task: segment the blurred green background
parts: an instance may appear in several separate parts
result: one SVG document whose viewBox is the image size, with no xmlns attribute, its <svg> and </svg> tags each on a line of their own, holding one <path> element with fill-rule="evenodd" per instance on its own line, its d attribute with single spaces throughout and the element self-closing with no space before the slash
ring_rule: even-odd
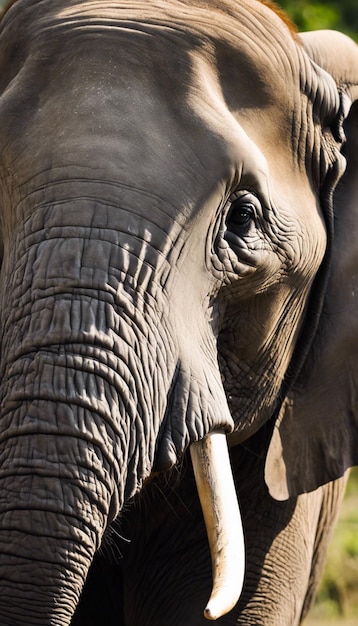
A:
<svg viewBox="0 0 358 626">
<path fill-rule="evenodd" d="M 339 520 L 333 535 L 332 541 L 329 548 L 326 567 L 314 608 L 304 623 L 304 626 L 358 626 L 358 468 L 353 468 L 348 484 L 345 499 L 341 511 Z"/>
<path fill-rule="evenodd" d="M 342 31 L 351 36 L 358 41 L 358 0 L 343 0 L 335 1 L 329 0 L 320 2 L 316 1 L 313 2 L 305 0 L 280 0 L 276 3 L 285 9 L 299 29 L 300 30 L 312 30 L 329 28 Z"/>
<path fill-rule="evenodd" d="M 309 617 L 305 622 L 305 626 L 358 626 L 358 468 L 354 468 L 348 485 L 347 492 L 340 516 L 329 551 L 325 572 L 314 609 Z M 320 1 L 311 2 L 306 0 L 282 0 L 277 3 L 286 11 L 300 31 L 326 28 L 330 28 L 342 31 L 351 36 L 358 42 L 358 0 Z M 0 8 L 6 5 L 7 0 L 0 0 Z"/>
</svg>

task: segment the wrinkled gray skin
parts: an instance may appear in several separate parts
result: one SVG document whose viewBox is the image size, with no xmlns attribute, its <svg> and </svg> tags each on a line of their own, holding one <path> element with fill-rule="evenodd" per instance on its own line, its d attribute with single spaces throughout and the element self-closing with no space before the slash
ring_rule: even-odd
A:
<svg viewBox="0 0 358 626">
<path fill-rule="evenodd" d="M 347 467 L 358 462 L 353 378 L 347 363 L 353 360 L 352 344 L 338 332 L 344 309 L 353 334 L 354 302 L 338 303 L 334 287 L 342 289 L 347 269 L 351 294 L 355 266 L 347 242 L 354 229 L 354 114 L 347 124 L 348 171 L 334 199 L 337 233 L 333 238 L 332 193 L 343 170 L 341 124 L 357 94 L 358 57 L 355 45 L 339 36 L 333 49 L 328 34 L 301 43 L 278 16 L 259 2 L 96 2 L 16 0 L 0 25 L 0 196 L 3 255 L 1 272 L 0 555 L 0 622 L 2 626 L 92 624 L 175 626 L 205 623 L 200 616 L 210 591 L 210 564 L 204 528 L 188 461 L 184 463 L 182 483 L 163 487 L 160 476 L 145 486 L 131 507 L 125 506 L 152 473 L 171 469 L 191 443 L 216 430 L 232 431 L 233 459 L 247 542 L 247 570 L 244 592 L 235 610 L 220 623 L 295 626 L 310 601 L 344 480 L 309 495 L 298 495 L 342 476 Z M 330 417 L 330 404 L 320 413 L 320 399 L 328 397 L 338 371 L 347 384 Z M 132 542 L 128 547 L 118 539 L 123 560 L 109 559 L 113 521 Z M 333 355 L 325 349 L 334 322 Z M 269 497 L 263 476 L 267 449 L 266 483 L 278 502 Z M 91 562 L 94 566 L 80 597 Z M 337 426 L 343 423 L 344 446 Z"/>
</svg>

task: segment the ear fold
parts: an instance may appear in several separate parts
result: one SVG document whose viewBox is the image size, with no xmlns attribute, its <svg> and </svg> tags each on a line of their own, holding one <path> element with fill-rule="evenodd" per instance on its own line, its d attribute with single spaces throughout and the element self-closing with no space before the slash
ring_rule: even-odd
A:
<svg viewBox="0 0 358 626">
<path fill-rule="evenodd" d="M 358 46 L 345 36 L 335 32 L 323 31 L 316 33 L 308 33 L 302 36 L 304 46 L 313 60 L 332 75 L 340 91 L 348 96 L 353 103 L 344 125 L 347 140 L 343 150 L 347 160 L 347 169 L 335 192 L 334 203 L 335 232 L 333 242 L 332 266 L 319 327 L 305 365 L 281 410 L 271 442 L 266 462 L 265 476 L 271 495 L 280 500 L 312 490 L 343 475 L 347 468 L 358 464 Z"/>
</svg>

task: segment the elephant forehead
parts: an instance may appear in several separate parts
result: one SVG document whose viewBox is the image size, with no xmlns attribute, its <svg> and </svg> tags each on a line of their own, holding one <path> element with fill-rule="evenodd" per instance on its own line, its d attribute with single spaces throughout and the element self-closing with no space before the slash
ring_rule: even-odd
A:
<svg viewBox="0 0 358 626">
<path fill-rule="evenodd" d="M 151 39 L 149 50 L 145 43 L 145 36 L 139 39 L 139 46 L 142 50 L 141 63 L 146 64 L 150 58 L 158 64 L 158 71 L 163 72 L 166 64 L 167 74 L 173 78 L 180 68 L 185 51 L 199 50 L 216 65 L 221 76 L 228 79 L 243 94 L 239 84 L 245 76 L 245 101 L 251 104 L 261 105 L 264 93 L 275 100 L 278 90 L 277 81 L 284 84 L 293 77 L 297 79 L 296 42 L 285 22 L 263 4 L 252 0 L 240 3 L 228 0 L 219 3 L 213 0 L 205 3 L 201 0 L 176 2 L 166 0 L 141 2 L 83 2 L 47 0 L 40 5 L 32 0 L 26 4 L 32 5 L 29 24 L 22 16 L 22 33 L 26 38 L 26 29 L 32 38 L 34 30 L 37 37 L 44 31 L 47 45 L 51 46 L 52 40 L 63 31 L 68 39 L 70 29 L 77 35 L 88 34 L 87 43 L 96 39 L 101 48 L 117 42 L 117 49 L 126 44 L 126 35 L 144 35 Z M 174 46 L 174 55 L 170 53 Z"/>
<path fill-rule="evenodd" d="M 19 59 L 18 80 L 10 82 L 10 95 L 11 112 L 1 125 L 21 138 L 19 152 L 33 151 L 35 129 L 36 150 L 44 167 L 43 155 L 57 167 L 80 164 L 90 170 L 96 153 L 96 168 L 100 175 L 138 186 L 155 189 L 156 196 L 172 194 L 182 204 L 196 204 L 213 188 L 228 189 L 244 161 L 257 161 L 261 170 L 262 155 L 270 160 L 274 156 L 277 169 L 299 152 L 292 142 L 292 130 L 296 113 L 301 88 L 299 52 L 292 34 L 278 16 L 258 2 L 151 2 L 84 2 L 64 1 L 24 2 L 18 0 L 9 15 L 9 31 L 13 22 L 13 43 Z M 262 154 L 253 151 L 239 129 L 241 125 Z M 10 20 L 11 13 L 16 16 L 16 6 L 21 10 L 21 20 Z M 310 97 L 315 101 L 315 92 L 311 90 Z M 27 167 L 20 163 L 25 176 Z"/>
<path fill-rule="evenodd" d="M 66 152 L 71 153 L 71 139 L 76 143 L 81 132 L 86 134 L 88 151 L 91 142 L 96 142 L 101 154 L 114 150 L 126 151 L 129 161 L 135 150 L 139 163 L 142 150 L 148 152 L 149 144 L 152 158 L 144 159 L 149 167 L 154 161 L 178 167 L 178 159 L 182 156 L 188 161 L 187 172 L 197 152 L 208 171 L 218 171 L 218 163 L 226 164 L 224 154 L 231 129 L 223 135 L 228 118 L 223 103 L 230 108 L 232 88 L 237 95 L 236 108 L 264 109 L 274 102 L 274 90 L 264 63 L 265 55 L 259 52 L 263 45 L 252 55 L 250 46 L 242 44 L 237 50 L 230 16 L 218 11 L 220 24 L 216 32 L 211 23 L 213 7 L 208 6 L 204 12 L 200 2 L 179 18 L 172 8 L 177 3 L 162 3 L 164 16 L 149 2 L 147 7 L 114 2 L 107 6 L 100 2 L 41 3 L 41 8 L 32 2 L 33 18 L 26 7 L 18 23 L 13 43 L 19 59 L 17 90 L 13 117 L 28 123 L 38 131 L 41 143 L 47 152 L 46 137 L 58 134 L 59 148 L 63 148 L 61 136 L 66 133 Z M 196 94 L 198 102 L 196 109 L 211 109 L 210 125 L 190 104 Z M 18 130 L 10 123 L 11 133 L 27 131 L 26 136 L 30 137 L 30 128 Z M 195 145 L 195 150 L 182 150 L 183 143 Z M 25 79 L 20 78 L 25 58 Z M 51 123 L 51 133 L 44 127 Z M 211 77 L 216 74 L 216 87 Z M 23 3 L 19 0 L 16 4 L 20 9 Z M 17 70 L 14 62 L 12 72 Z"/>
<path fill-rule="evenodd" d="M 232 161 L 232 154 L 223 122 L 223 110 L 210 103 L 210 116 L 200 114 L 207 108 L 205 100 L 209 96 L 203 88 L 198 108 L 188 94 L 197 90 L 192 60 L 178 49 L 176 57 L 178 71 L 171 77 L 165 62 L 153 64 L 140 61 L 151 46 L 136 37 L 128 36 L 125 48 L 103 57 L 93 47 L 88 51 L 88 39 L 78 39 L 77 57 L 66 58 L 65 45 L 59 55 L 37 56 L 37 48 L 26 63 L 26 71 L 20 70 L 0 98 L 1 142 L 1 158 L 6 167 L 17 170 L 17 182 L 26 181 L 27 193 L 29 180 L 41 185 L 70 177 L 123 184 L 121 195 L 129 207 L 130 202 L 160 205 L 185 208 L 187 214 L 193 206 L 200 206 L 213 192 L 219 204 L 236 166 Z M 70 189 L 62 186 L 64 195 Z"/>
<path fill-rule="evenodd" d="M 17 0 L 9 16 L 10 30 L 12 25 L 13 44 L 17 49 L 22 45 L 28 50 L 34 49 L 41 40 L 48 52 L 60 54 L 60 58 L 68 63 L 72 56 L 82 61 L 83 52 L 79 38 L 87 36 L 86 42 L 88 54 L 95 47 L 97 57 L 107 62 L 114 57 L 114 52 L 127 44 L 126 35 L 144 35 L 151 39 L 149 50 L 145 43 L 145 37 L 140 37 L 138 51 L 142 64 L 146 65 L 149 58 L 158 64 L 161 73 L 166 66 L 168 77 L 177 75 L 185 51 L 199 49 L 214 62 L 216 58 L 220 74 L 227 76 L 235 83 L 241 68 L 247 82 L 246 100 L 256 104 L 262 101 L 262 91 L 270 92 L 272 98 L 277 90 L 272 74 L 276 80 L 281 78 L 283 66 L 288 79 L 292 74 L 292 60 L 286 61 L 294 49 L 294 40 L 290 31 L 276 14 L 260 3 L 251 0 L 241 3 L 228 0 L 222 2 L 180 1 L 115 2 L 105 3 L 96 1 L 48 0 L 42 2 Z M 65 38 L 65 46 L 62 52 L 55 43 L 62 33 Z M 170 51 L 175 46 L 174 56 Z"/>
</svg>

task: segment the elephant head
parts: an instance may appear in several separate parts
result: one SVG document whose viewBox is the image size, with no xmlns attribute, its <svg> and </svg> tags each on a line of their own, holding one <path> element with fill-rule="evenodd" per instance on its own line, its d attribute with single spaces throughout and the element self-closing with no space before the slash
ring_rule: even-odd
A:
<svg viewBox="0 0 358 626">
<path fill-rule="evenodd" d="M 239 571 L 219 555 L 233 551 L 218 529 L 227 517 L 222 510 L 234 493 L 221 469 L 221 456 L 212 464 L 212 442 L 232 431 L 232 443 L 246 440 L 284 406 L 316 333 L 326 288 L 332 247 L 332 196 L 344 168 L 342 124 L 347 113 L 346 85 L 322 70 L 279 14 L 262 2 L 149 1 L 142 3 L 66 0 L 15 0 L 6 11 L 0 24 L 0 178 L 2 262 L 0 278 L 1 307 L 0 520 L 0 621 L 8 626 L 32 623 L 67 626 L 71 620 L 90 564 L 108 526 L 151 474 L 171 468 L 191 445 L 213 552 L 215 590 L 206 614 L 212 620 L 231 608 L 241 590 L 235 579 L 243 577 L 242 542 L 239 531 L 227 531 L 236 544 L 232 554 Z M 352 51 L 350 82 L 358 78 L 357 53 Z M 241 525 L 236 504 L 232 505 L 237 526 Z M 234 591 L 225 587 L 234 578 Z"/>
</svg>

